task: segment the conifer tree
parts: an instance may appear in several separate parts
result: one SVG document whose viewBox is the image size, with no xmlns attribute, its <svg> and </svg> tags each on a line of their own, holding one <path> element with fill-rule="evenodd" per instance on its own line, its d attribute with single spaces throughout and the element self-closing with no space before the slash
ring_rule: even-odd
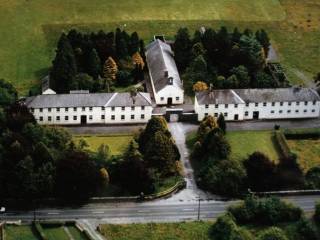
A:
<svg viewBox="0 0 320 240">
<path fill-rule="evenodd" d="M 118 67 L 115 61 L 114 61 L 112 57 L 109 57 L 106 61 L 104 65 L 104 67 L 103 71 L 105 79 L 116 80 L 116 75 L 118 72 Z"/>
<path fill-rule="evenodd" d="M 88 54 L 87 65 L 87 72 L 91 77 L 92 75 L 93 79 L 98 79 L 98 78 L 100 74 L 101 68 L 101 64 L 100 59 L 98 55 L 96 50 L 93 47 Z"/>
<path fill-rule="evenodd" d="M 138 35 L 137 32 L 133 32 L 130 37 L 129 52 L 130 55 L 132 55 L 137 52 L 139 51 L 140 40 Z"/>
<path fill-rule="evenodd" d="M 219 127 L 223 132 L 225 135 L 226 131 L 226 124 L 225 119 L 222 113 L 220 113 L 220 114 L 217 121 Z"/>
<path fill-rule="evenodd" d="M 132 57 L 133 63 L 135 66 L 138 66 L 142 69 L 144 69 L 145 64 L 144 61 L 139 52 L 135 52 Z"/>
</svg>

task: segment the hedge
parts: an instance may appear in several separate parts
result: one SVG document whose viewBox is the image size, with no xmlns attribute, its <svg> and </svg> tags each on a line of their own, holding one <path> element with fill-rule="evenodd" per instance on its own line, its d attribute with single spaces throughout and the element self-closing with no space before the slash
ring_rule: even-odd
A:
<svg viewBox="0 0 320 240">
<path fill-rule="evenodd" d="M 44 232 L 44 231 L 40 223 L 38 222 L 34 222 L 34 226 L 41 239 L 42 240 L 48 240 L 48 239 L 45 233 Z"/>
<path fill-rule="evenodd" d="M 289 158 L 292 154 L 286 140 L 286 136 L 280 131 L 275 131 L 274 137 L 275 139 L 275 141 L 279 148 L 281 156 L 285 158 Z"/>
<path fill-rule="evenodd" d="M 284 134 L 287 139 L 302 139 L 300 140 L 307 139 L 319 139 L 320 137 L 320 129 L 286 129 L 285 131 L 284 129 Z"/>
</svg>

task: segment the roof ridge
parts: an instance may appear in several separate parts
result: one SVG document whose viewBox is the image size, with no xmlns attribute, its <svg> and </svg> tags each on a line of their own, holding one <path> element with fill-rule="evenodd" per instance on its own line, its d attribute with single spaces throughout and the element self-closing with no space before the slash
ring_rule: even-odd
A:
<svg viewBox="0 0 320 240">
<path fill-rule="evenodd" d="M 149 99 L 145 96 L 143 95 L 145 94 L 141 94 L 146 92 L 138 92 L 138 94 L 142 96 L 149 104 L 152 104 L 151 99 Z M 147 92 L 147 94 L 148 94 L 148 93 Z"/>
</svg>

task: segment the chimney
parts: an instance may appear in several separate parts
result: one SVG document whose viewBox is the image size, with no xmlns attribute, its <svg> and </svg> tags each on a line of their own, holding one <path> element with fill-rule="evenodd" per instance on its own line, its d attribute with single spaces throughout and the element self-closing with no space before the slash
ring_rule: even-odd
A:
<svg viewBox="0 0 320 240">
<path fill-rule="evenodd" d="M 168 71 L 166 69 L 164 72 L 164 77 L 167 78 L 168 78 Z"/>
<path fill-rule="evenodd" d="M 213 94 L 214 87 L 213 89 L 213 84 L 210 84 L 209 87 L 209 97 L 212 98 L 214 97 L 214 92 Z"/>
</svg>

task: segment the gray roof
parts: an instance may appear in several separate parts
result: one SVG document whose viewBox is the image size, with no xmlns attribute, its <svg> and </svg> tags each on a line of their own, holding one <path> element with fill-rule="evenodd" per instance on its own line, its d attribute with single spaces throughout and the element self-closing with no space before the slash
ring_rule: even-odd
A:
<svg viewBox="0 0 320 240">
<path fill-rule="evenodd" d="M 261 89 L 239 89 L 233 90 L 246 102 L 280 102 L 311 101 L 320 101 L 320 98 L 318 94 L 314 89 L 308 88 L 303 88 L 294 87 L 290 88 L 283 88 Z"/>
<path fill-rule="evenodd" d="M 147 46 L 146 59 L 151 77 L 155 88 L 155 91 L 158 92 L 168 85 L 168 78 L 173 77 L 173 86 L 183 89 L 182 83 L 179 74 L 174 58 L 171 46 L 158 39 L 153 42 Z M 168 76 L 166 78 L 165 74 L 166 70 L 168 72 Z"/>
<path fill-rule="evenodd" d="M 151 105 L 150 95 L 147 93 L 138 93 L 136 97 L 135 103 L 133 103 L 130 93 L 83 93 L 81 94 L 77 93 L 75 94 L 60 94 L 44 95 L 40 95 L 33 97 L 27 98 L 25 102 L 28 107 L 30 108 L 69 107 L 91 107 L 114 106 L 146 106 Z"/>
<path fill-rule="evenodd" d="M 213 104 L 238 104 L 245 103 L 234 92 L 235 91 L 226 89 L 224 90 L 211 90 L 213 91 L 208 90 L 199 92 L 196 93 L 196 97 L 198 102 L 198 104 L 202 105 Z"/>
</svg>

